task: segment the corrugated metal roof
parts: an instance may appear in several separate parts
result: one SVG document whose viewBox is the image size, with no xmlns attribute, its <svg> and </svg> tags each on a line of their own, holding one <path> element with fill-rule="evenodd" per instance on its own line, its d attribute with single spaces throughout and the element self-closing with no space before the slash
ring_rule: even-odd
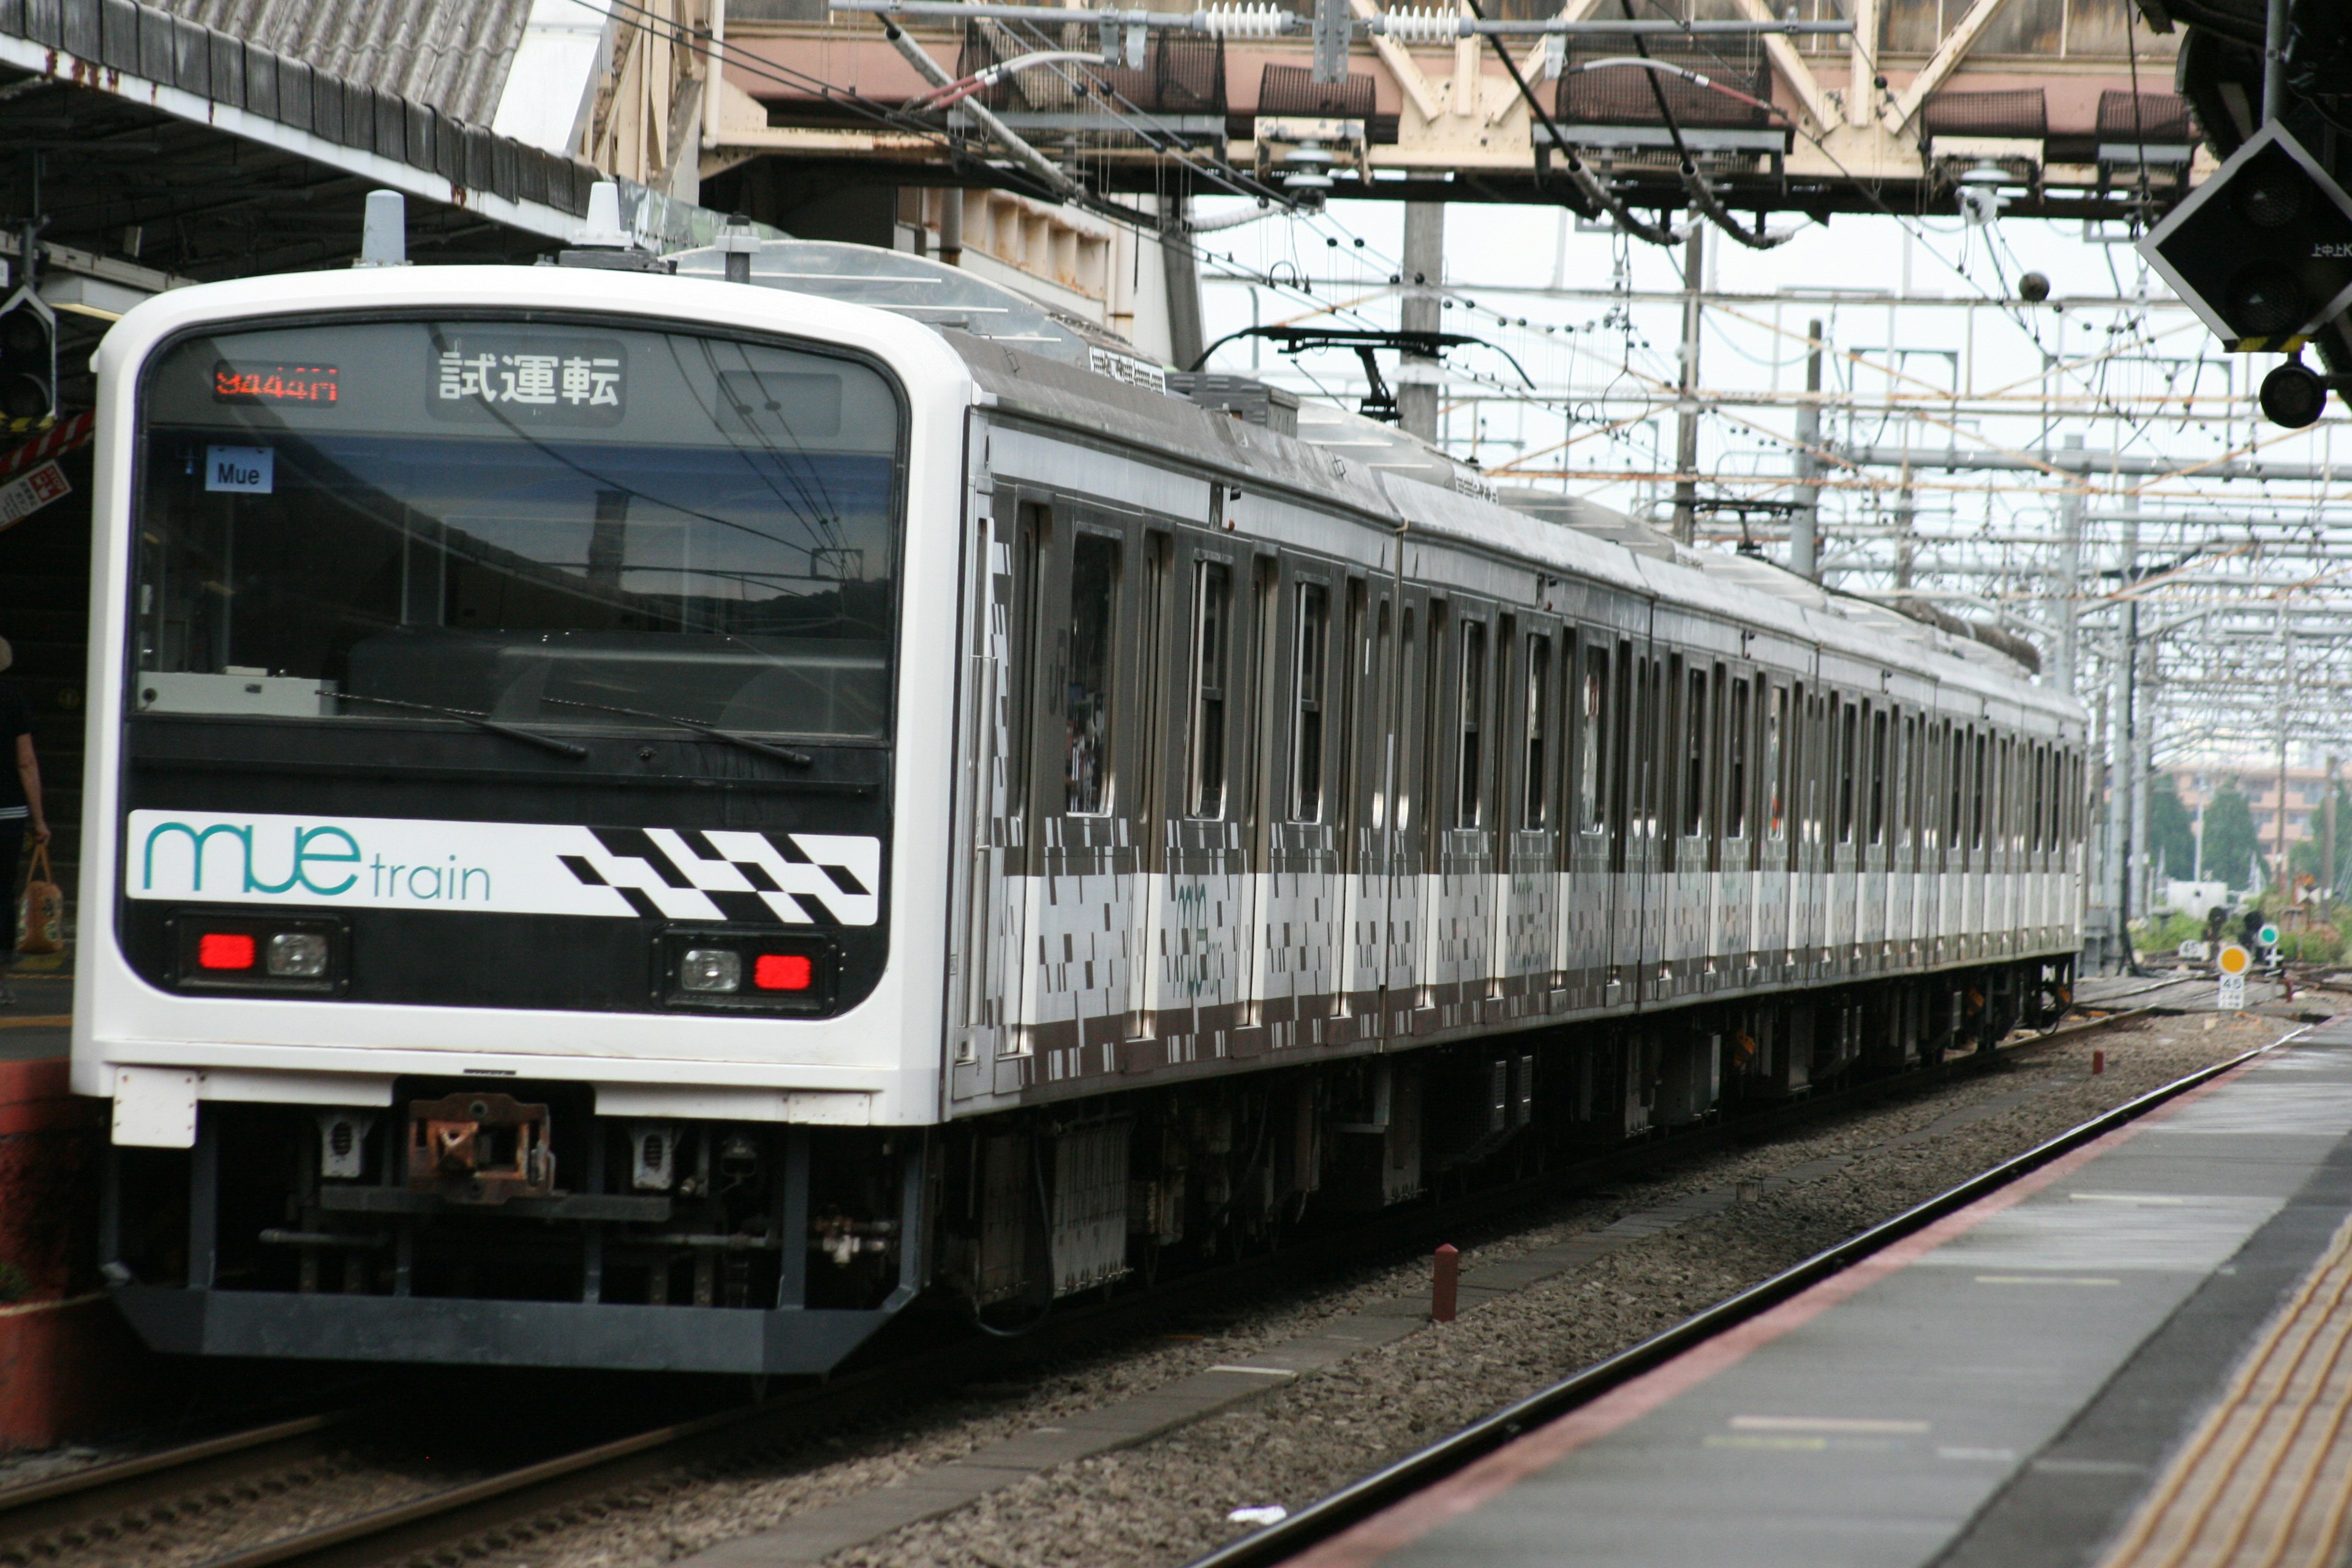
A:
<svg viewBox="0 0 2352 1568">
<path fill-rule="evenodd" d="M 530 9 L 531 0 L 149 0 L 183 17 L 351 81 L 431 106 L 457 120 L 482 127 L 491 123 Z"/>
</svg>

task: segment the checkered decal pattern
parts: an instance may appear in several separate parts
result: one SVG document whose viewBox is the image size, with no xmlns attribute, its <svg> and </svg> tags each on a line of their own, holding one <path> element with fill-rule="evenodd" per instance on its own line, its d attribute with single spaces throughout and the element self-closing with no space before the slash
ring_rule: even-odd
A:
<svg viewBox="0 0 2352 1568">
<path fill-rule="evenodd" d="M 562 856 L 562 863 L 583 885 L 612 887 L 640 915 L 674 919 L 827 926 L 871 926 L 877 921 L 880 848 L 876 837 L 807 834 L 596 827 L 590 829 L 600 852 Z"/>
</svg>

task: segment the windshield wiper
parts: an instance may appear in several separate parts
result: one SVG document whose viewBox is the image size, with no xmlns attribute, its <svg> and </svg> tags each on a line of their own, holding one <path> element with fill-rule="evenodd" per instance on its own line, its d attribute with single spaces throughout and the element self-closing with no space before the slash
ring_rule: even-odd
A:
<svg viewBox="0 0 2352 1568">
<path fill-rule="evenodd" d="M 814 760 L 811 753 L 775 746 L 751 737 L 677 716 L 604 703 L 542 696 L 538 699 L 541 702 L 601 711 L 653 721 L 715 739 L 796 767 L 811 767 Z"/>
<path fill-rule="evenodd" d="M 479 712 L 425 703 L 343 691 L 333 694 L 344 700 L 364 702 L 427 714 L 465 723 L 478 729 L 526 743 L 548 752 L 573 759 L 584 758 L 588 752 L 583 746 L 491 720 Z"/>
</svg>

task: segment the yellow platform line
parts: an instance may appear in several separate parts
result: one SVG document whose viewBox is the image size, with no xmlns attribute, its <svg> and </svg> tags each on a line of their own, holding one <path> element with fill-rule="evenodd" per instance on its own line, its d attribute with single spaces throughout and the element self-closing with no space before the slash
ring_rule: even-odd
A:
<svg viewBox="0 0 2352 1568">
<path fill-rule="evenodd" d="M 2243 1358 L 2224 1394 L 2152 1490 L 2102 1568 L 2275 1568 L 2291 1559 L 2305 1568 L 2326 1568 L 2336 1555 L 2346 1524 L 2352 1455 L 2342 1440 L 2352 1404 L 2352 1222 L 2347 1221 Z"/>
<path fill-rule="evenodd" d="M 69 1015 L 42 1016 L 11 1018 L 0 1018 L 0 1028 L 14 1028 L 45 1026 L 51 1027 L 70 1026 L 73 1016 Z"/>
</svg>

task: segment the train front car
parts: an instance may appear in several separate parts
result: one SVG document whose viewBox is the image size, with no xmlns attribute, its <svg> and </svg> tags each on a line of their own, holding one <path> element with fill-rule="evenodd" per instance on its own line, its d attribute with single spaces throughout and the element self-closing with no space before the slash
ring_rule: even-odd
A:
<svg viewBox="0 0 2352 1568">
<path fill-rule="evenodd" d="M 76 1089 L 113 1100 L 101 1245 L 118 1300 L 152 1346 L 180 1352 L 777 1373 L 828 1368 L 916 1293 L 925 1134 L 938 1105 L 943 888 L 898 868 L 941 865 L 958 486 L 970 377 L 937 335 L 877 311 L 721 284 L 610 269 L 371 268 L 185 289 L 139 307 L 102 345 L 89 822 L 75 1043 Z"/>
</svg>

